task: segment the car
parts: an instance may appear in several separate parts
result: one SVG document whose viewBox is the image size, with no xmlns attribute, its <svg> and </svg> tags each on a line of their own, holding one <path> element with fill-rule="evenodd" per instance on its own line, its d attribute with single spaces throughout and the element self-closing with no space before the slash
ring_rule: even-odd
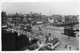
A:
<svg viewBox="0 0 80 53">
<path fill-rule="evenodd" d="M 38 40 L 36 39 L 32 40 L 31 40 L 30 46 L 28 46 L 28 50 L 32 51 L 38 49 L 39 47 L 38 43 L 37 45 Z"/>
<path fill-rule="evenodd" d="M 76 31 L 79 31 L 79 29 L 76 29 Z"/>
<path fill-rule="evenodd" d="M 37 51 L 41 48 L 47 45 L 48 44 L 43 44 L 43 42 L 41 41 L 37 41 L 37 43 L 35 43 L 29 46 L 28 49 L 28 50 L 33 51 Z"/>
<path fill-rule="evenodd" d="M 36 44 L 34 44 L 30 46 L 29 45 L 28 50 L 32 51 L 37 49 L 38 48 L 40 47 Z"/>
<path fill-rule="evenodd" d="M 42 31 L 41 27 L 40 29 L 39 27 L 39 31 Z"/>
</svg>

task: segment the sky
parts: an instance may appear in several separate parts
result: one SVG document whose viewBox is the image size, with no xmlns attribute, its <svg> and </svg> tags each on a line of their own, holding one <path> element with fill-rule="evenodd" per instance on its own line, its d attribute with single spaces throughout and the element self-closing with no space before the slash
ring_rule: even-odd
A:
<svg viewBox="0 0 80 53">
<path fill-rule="evenodd" d="M 27 13 L 33 12 L 36 13 L 42 13 L 44 15 L 50 15 L 54 14 L 65 15 L 79 15 L 79 2 L 2 2 L 1 5 L 1 11 L 5 11 L 8 15 L 10 13 L 14 13 L 18 12 L 19 13 L 24 13 L 22 14 Z"/>
</svg>

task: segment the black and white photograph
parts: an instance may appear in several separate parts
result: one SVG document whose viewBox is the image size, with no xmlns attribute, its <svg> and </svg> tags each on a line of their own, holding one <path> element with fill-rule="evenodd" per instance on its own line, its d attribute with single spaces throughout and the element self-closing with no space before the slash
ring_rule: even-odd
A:
<svg viewBox="0 0 80 53">
<path fill-rule="evenodd" d="M 80 10 L 79 6 L 79 2 L 72 2 L 74 1 L 70 2 L 49 2 L 43 1 L 45 2 L 1 2 L 1 51 L 79 51 L 79 36 L 80 38 L 79 31 L 79 8 Z"/>
</svg>

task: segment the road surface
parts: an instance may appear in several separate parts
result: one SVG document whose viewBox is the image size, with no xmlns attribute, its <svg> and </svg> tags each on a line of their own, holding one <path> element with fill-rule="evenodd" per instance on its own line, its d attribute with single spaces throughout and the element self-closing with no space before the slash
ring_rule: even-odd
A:
<svg viewBox="0 0 80 53">
<path fill-rule="evenodd" d="M 68 37 L 68 36 L 60 34 L 64 31 L 62 29 L 61 31 L 59 30 L 60 31 L 46 29 L 42 29 L 42 31 L 39 31 L 39 29 L 35 27 L 33 27 L 32 30 L 33 33 L 37 33 L 37 34 L 41 32 L 44 34 L 42 35 L 48 35 L 48 33 L 51 33 L 52 37 L 55 38 L 59 38 L 60 42 L 60 45 L 55 49 L 57 50 L 69 50 L 70 45 L 72 48 L 71 50 L 77 50 L 75 49 L 79 48 L 79 37 L 73 38 L 72 36 L 69 40 Z M 67 47 L 67 49 L 64 48 L 65 46 L 65 44 L 69 45 Z"/>
</svg>

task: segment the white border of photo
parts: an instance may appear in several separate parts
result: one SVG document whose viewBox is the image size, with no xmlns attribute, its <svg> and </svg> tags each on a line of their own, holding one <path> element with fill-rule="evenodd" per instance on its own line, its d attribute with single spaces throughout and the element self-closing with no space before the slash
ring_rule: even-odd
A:
<svg viewBox="0 0 80 53">
<path fill-rule="evenodd" d="M 78 2 L 80 0 L 1 0 L 0 5 L 1 3 L 2 2 Z M 15 52 L 16 53 L 24 53 L 22 52 L 27 53 L 25 52 L 30 53 L 78 53 L 80 51 L 2 51 L 2 47 L 0 43 L 0 49 L 1 51 L 0 52 L 10 53 L 8 52 L 13 53 Z M 0 23 L 0 35 L 1 33 L 1 22 Z M 0 9 L 1 12 L 1 8 Z M 1 17 L 1 13 L 0 16 Z M 1 4 L 0 6 L 1 7 Z M 1 18 L 0 19 L 1 21 Z M 1 38 L 1 35 L 0 37 Z M 1 39 L 0 40 L 1 42 Z"/>
</svg>

